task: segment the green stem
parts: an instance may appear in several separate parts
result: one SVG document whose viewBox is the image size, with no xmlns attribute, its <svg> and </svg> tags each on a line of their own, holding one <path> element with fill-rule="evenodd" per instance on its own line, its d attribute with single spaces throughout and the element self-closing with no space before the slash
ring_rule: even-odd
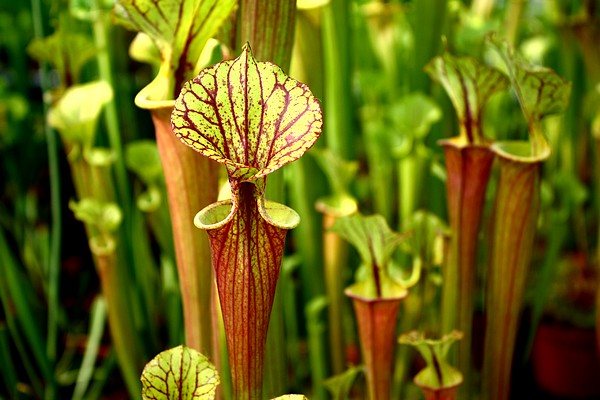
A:
<svg viewBox="0 0 600 400">
<path fill-rule="evenodd" d="M 422 72 L 424 67 L 438 52 L 441 46 L 441 38 L 447 24 L 447 20 L 448 0 L 419 0 L 413 2 L 409 16 L 414 33 L 414 42 L 418 44 L 418 49 L 415 49 L 413 58 L 414 63 L 410 69 L 410 76 L 409 81 L 410 87 L 410 91 L 421 91 L 425 93 L 430 93 L 431 82 L 427 75 Z"/>
<path fill-rule="evenodd" d="M 283 296 L 281 286 L 281 282 L 279 282 L 276 289 L 267 335 L 265 354 L 265 362 L 263 392 L 266 397 L 273 398 L 283 395 L 287 386 L 287 367 L 286 358 L 284 329 L 283 308 Z"/>
<path fill-rule="evenodd" d="M 140 349 L 141 342 L 135 333 L 136 331 L 132 317 L 132 307 L 128 296 L 129 292 L 126 288 L 120 272 L 123 266 L 119 265 L 115 245 L 110 239 L 106 242 L 95 237 L 90 239 L 90 243 L 101 285 L 103 295 L 108 305 L 108 318 L 111 335 L 115 350 L 127 389 L 132 398 L 137 398 L 141 392 L 141 384 L 139 378 L 142 370 L 144 358 Z"/>
<path fill-rule="evenodd" d="M 119 124 L 116 100 L 118 93 L 105 106 L 104 113 L 109 143 L 115 157 L 114 170 L 117 192 L 117 199 L 125 217 L 121 228 L 123 236 L 127 238 L 136 237 L 135 230 L 141 228 L 134 225 L 134 211 L 131 202 L 131 192 L 129 187 L 123 153 L 123 148 L 121 140 L 122 135 Z M 146 266 L 141 260 L 140 254 L 143 254 L 148 245 L 146 237 L 142 236 L 131 242 L 133 246 L 127 246 L 124 255 L 127 260 L 124 266 L 131 271 L 129 275 L 138 283 L 132 289 L 134 293 L 132 297 L 133 309 L 142 313 L 142 318 L 137 320 L 143 325 L 143 330 L 150 331 L 150 311 L 146 306 L 151 303 L 147 294 L 155 290 L 150 280 L 151 275 L 147 273 Z M 110 14 L 99 9 L 93 17 L 93 30 L 95 43 L 98 49 L 97 59 L 100 78 L 110 84 L 111 87 L 116 88 L 112 71 L 112 61 L 110 51 Z"/>
<path fill-rule="evenodd" d="M 118 360 L 117 359 L 114 352 L 110 351 L 106 357 L 103 363 L 97 368 L 93 383 L 86 395 L 86 400 L 96 400 L 100 399 L 103 394 L 103 391 L 108 381 L 112 376 Z"/>
<path fill-rule="evenodd" d="M 295 29 L 296 0 L 272 0 L 268 1 L 258 0 L 241 0 L 241 7 L 242 16 L 240 48 L 244 43 L 249 42 L 257 59 L 273 62 L 287 72 L 289 69 Z"/>
<path fill-rule="evenodd" d="M 34 364 L 30 358 L 29 351 L 30 346 L 27 346 L 23 341 L 15 319 L 12 317 L 8 317 L 7 320 L 8 329 L 11 334 L 12 339 L 15 348 L 20 357 L 19 361 L 22 363 L 25 372 L 29 378 L 29 382 L 28 383 L 37 397 L 42 398 L 44 394 L 44 389 L 43 384 L 36 372 Z M 7 308 L 5 304 L 9 302 L 8 298 L 11 294 L 6 293 L 4 288 L 0 284 L 0 296 L 4 305 L 4 311 L 7 312 Z M 18 386 L 14 385 L 13 389 L 16 390 Z"/>
<path fill-rule="evenodd" d="M 95 363 L 98 355 L 98 351 L 103 334 L 106 321 L 107 305 L 102 297 L 98 297 L 94 302 L 91 313 L 91 324 L 86 347 L 81 366 L 78 373 L 74 390 L 72 400 L 76 400 L 83 399 L 95 369 Z"/>
<path fill-rule="evenodd" d="M 517 35 L 520 24 L 521 16 L 523 13 L 523 9 L 525 4 L 525 0 L 510 0 L 508 4 L 507 9 L 505 14 L 504 25 L 504 35 L 509 44 L 514 45 L 516 40 Z"/>
<path fill-rule="evenodd" d="M 104 113 L 109 141 L 111 147 L 115 154 L 115 172 L 120 203 L 124 208 L 124 214 L 128 216 L 129 199 L 131 198 L 128 183 L 122 148 L 121 138 L 121 134 L 119 126 L 115 95 L 111 101 L 106 104 Z M 100 78 L 110 84 L 111 87 L 115 87 L 112 71 L 112 64 L 109 50 L 109 46 L 108 15 L 100 10 L 93 20 L 93 27 L 95 43 L 98 49 L 97 59 Z"/>
<path fill-rule="evenodd" d="M 52 367 L 46 355 L 40 327 L 34 316 L 35 314 L 29 305 L 29 299 L 34 296 L 32 287 L 22 285 L 26 281 L 19 274 L 18 266 L 5 238 L 4 233 L 0 229 L 0 262 L 2 266 L 4 275 L 0 287 L 0 294 L 11 330 L 24 364 L 38 395 L 42 392 L 40 384 L 29 358 L 31 354 L 47 385 L 54 385 Z M 14 319 L 8 316 L 18 316 L 18 325 Z M 22 335 L 25 339 L 25 344 L 21 339 Z M 46 388 L 46 396 L 50 392 Z"/>
<path fill-rule="evenodd" d="M 306 376 L 306 368 L 301 356 L 300 349 L 299 329 L 298 322 L 300 318 L 297 314 L 297 298 L 295 291 L 294 279 L 293 274 L 300 264 L 300 260 L 298 255 L 294 255 L 283 259 L 280 280 L 281 290 L 283 294 L 283 314 L 287 339 L 286 340 L 287 351 L 293 373 L 292 382 L 292 387 L 301 387 L 301 383 Z"/>
<path fill-rule="evenodd" d="M 345 342 L 343 333 L 342 308 L 344 298 L 343 293 L 344 282 L 343 277 L 343 269 L 347 264 L 346 258 L 348 247 L 346 241 L 341 238 L 338 234 L 329 230 L 331 226 L 335 223 L 336 217 L 331 215 L 325 215 L 323 224 L 324 228 L 323 236 L 325 253 L 324 258 L 325 280 L 327 296 L 329 303 L 328 310 L 329 336 L 332 372 L 335 375 L 342 373 L 346 369 L 345 346 Z"/>
<path fill-rule="evenodd" d="M 364 140 L 366 153 L 367 163 L 369 167 L 369 182 L 371 187 L 372 199 L 374 206 L 374 212 L 383 216 L 387 221 L 391 221 L 393 213 L 392 210 L 395 198 L 394 193 L 390 188 L 394 186 L 394 163 L 389 150 L 390 149 L 388 135 L 385 125 L 378 120 L 382 119 L 380 113 L 375 112 L 375 107 L 372 113 L 367 111 L 372 107 L 365 107 L 363 116 L 364 134 Z"/>
<path fill-rule="evenodd" d="M 424 206 L 422 198 L 422 193 L 426 187 L 429 195 L 431 188 L 423 183 L 429 180 L 430 159 L 424 144 L 419 141 L 415 141 L 413 151 L 398 161 L 398 181 L 399 195 L 398 193 L 400 226 L 410 219 L 416 210 Z"/>
<path fill-rule="evenodd" d="M 59 152 L 56 132 L 51 128 L 49 124 L 45 124 L 45 134 L 47 143 L 48 161 L 50 181 L 51 222 L 50 251 L 48 262 L 48 309 L 47 324 L 46 353 L 50 365 L 56 365 L 57 353 L 58 320 L 59 304 L 60 267 L 62 225 L 60 172 L 59 163 Z M 42 39 L 44 35 L 43 30 L 43 18 L 41 10 L 41 0 L 31 0 L 35 38 Z M 49 90 L 49 85 L 46 73 L 46 66 L 44 62 L 40 67 L 40 75 L 42 91 L 45 95 Z M 47 384 L 46 399 L 54 399 L 56 392 L 56 381 L 52 380 Z M 49 107 L 48 101 L 44 99 L 44 115 L 46 115 Z"/>
<path fill-rule="evenodd" d="M 311 375 L 313 386 L 313 395 L 311 398 L 322 400 L 327 398 L 327 392 L 323 383 L 327 376 L 327 362 L 325 344 L 323 339 L 325 327 L 322 321 L 320 315 L 327 304 L 327 297 L 321 296 L 313 299 L 306 305 L 305 309 L 307 324 L 309 355 L 311 371 Z"/>
<path fill-rule="evenodd" d="M 313 240 L 320 235 L 322 226 L 318 214 L 314 212 L 314 205 L 317 198 L 314 192 L 315 186 L 315 179 L 308 179 L 318 174 L 317 166 L 308 158 L 303 158 L 287 166 L 294 178 L 291 182 L 291 192 L 290 201 L 292 206 L 300 216 L 302 223 L 294 230 L 293 234 L 298 251 L 302 256 L 300 272 L 301 281 L 305 283 L 303 287 L 303 297 L 305 303 L 316 297 L 325 293 L 325 287 L 322 279 L 313 279 L 322 273 L 320 267 L 322 263 L 322 251 L 321 244 Z"/>
<path fill-rule="evenodd" d="M 266 361 L 265 365 L 263 389 L 266 396 L 272 398 L 285 393 L 287 377 L 286 368 L 287 362 L 286 358 L 283 311 L 283 306 L 281 284 L 278 284 L 276 289 L 272 312 L 267 335 L 265 354 Z M 269 184 L 266 190 L 268 199 L 274 201 L 283 203 L 284 199 L 284 191 L 283 170 L 278 170 L 269 175 Z"/>
<path fill-rule="evenodd" d="M 325 121 L 325 126 L 327 146 L 343 159 L 349 160 L 353 159 L 354 147 L 350 118 L 352 114 L 351 95 L 350 90 L 351 86 L 349 69 L 350 65 L 348 24 L 350 19 L 349 4 L 346 0 L 331 0 L 329 4 L 323 8 L 322 23 L 323 32 L 324 70 L 325 113 L 328 117 Z"/>
</svg>

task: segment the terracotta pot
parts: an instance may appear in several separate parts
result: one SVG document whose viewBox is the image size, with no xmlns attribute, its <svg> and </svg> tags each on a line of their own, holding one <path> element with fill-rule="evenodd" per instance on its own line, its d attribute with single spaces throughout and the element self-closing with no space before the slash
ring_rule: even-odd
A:
<svg viewBox="0 0 600 400">
<path fill-rule="evenodd" d="M 600 395 L 600 359 L 596 350 L 596 337 L 594 328 L 582 328 L 557 324 L 541 324 L 538 329 L 532 352 L 532 365 L 534 376 L 539 387 L 546 392 L 556 396 L 574 398 L 586 398 Z"/>
</svg>

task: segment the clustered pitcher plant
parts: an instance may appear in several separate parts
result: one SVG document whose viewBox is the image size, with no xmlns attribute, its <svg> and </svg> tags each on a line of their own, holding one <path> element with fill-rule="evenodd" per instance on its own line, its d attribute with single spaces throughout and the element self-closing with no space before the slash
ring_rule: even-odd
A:
<svg viewBox="0 0 600 400">
<path fill-rule="evenodd" d="M 308 0 L 31 0 L 0 7 L 0 335 L 0 398 L 87 399 L 102 398 L 264 400 L 290 393 L 281 399 L 427 399 L 504 400 L 521 396 L 522 381 L 546 391 L 539 365 L 568 368 L 569 375 L 582 378 L 583 362 L 538 362 L 540 343 L 548 325 L 581 329 L 600 341 L 600 293 L 596 276 L 600 245 L 600 12 L 596 1 Z M 593 342 L 582 351 L 599 362 Z"/>
</svg>

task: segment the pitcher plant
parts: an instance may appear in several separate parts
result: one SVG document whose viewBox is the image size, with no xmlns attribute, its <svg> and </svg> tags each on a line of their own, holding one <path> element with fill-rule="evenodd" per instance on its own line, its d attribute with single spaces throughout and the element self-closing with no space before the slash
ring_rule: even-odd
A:
<svg viewBox="0 0 600 400">
<path fill-rule="evenodd" d="M 236 60 L 222 62 L 201 71 L 197 77 L 185 84 L 176 102 L 171 119 L 172 130 L 182 142 L 212 160 L 225 165 L 231 189 L 231 199 L 214 203 L 201 210 L 194 219 L 195 226 L 208 232 L 225 328 L 233 386 L 234 398 L 261 399 L 264 349 L 268 324 L 282 257 L 285 249 L 286 232 L 299 224 L 299 215 L 291 208 L 265 199 L 267 175 L 298 158 L 312 146 L 321 133 L 322 117 L 319 104 L 307 86 L 289 77 L 277 66 L 269 62 L 256 61 L 247 43 Z"/>
</svg>

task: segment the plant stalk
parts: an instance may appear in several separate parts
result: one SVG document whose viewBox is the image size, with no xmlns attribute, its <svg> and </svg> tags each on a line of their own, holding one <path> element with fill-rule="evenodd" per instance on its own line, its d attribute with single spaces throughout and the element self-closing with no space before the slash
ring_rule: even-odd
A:
<svg viewBox="0 0 600 400">
<path fill-rule="evenodd" d="M 50 365 L 55 366 L 57 358 L 57 347 L 60 277 L 60 270 L 62 223 L 60 171 L 59 162 L 59 147 L 56 133 L 49 124 L 45 124 L 45 135 L 47 144 L 48 162 L 50 182 L 51 219 L 50 250 L 48 261 L 48 313 L 47 322 L 46 353 Z M 43 28 L 43 18 L 41 8 L 41 0 L 31 0 L 35 38 L 40 40 L 44 37 Z M 48 93 L 49 85 L 46 73 L 46 63 L 41 63 L 40 68 L 40 81 L 43 94 Z M 53 380 L 47 384 L 46 398 L 51 399 L 55 397 L 56 387 L 55 381 Z M 44 115 L 47 115 L 49 107 L 48 97 L 44 95 Z"/>
<path fill-rule="evenodd" d="M 165 175 L 170 209 L 177 264 L 182 296 L 187 346 L 198 350 L 211 359 L 216 359 L 217 349 L 213 348 L 213 329 L 211 307 L 211 289 L 213 276 L 210 260 L 210 250 L 207 238 L 193 226 L 194 213 L 214 201 L 217 197 L 218 166 L 206 158 L 200 156 L 193 150 L 183 145 L 171 130 L 170 121 L 172 106 L 150 109 L 155 129 L 157 143 Z"/>
<path fill-rule="evenodd" d="M 280 67 L 287 73 L 289 69 L 294 38 L 296 18 L 296 0 L 273 0 L 269 1 L 257 0 L 241 0 L 241 22 L 240 48 L 244 43 L 249 42 L 257 59 L 273 62 Z"/>
<path fill-rule="evenodd" d="M 319 296 L 308 302 L 305 308 L 305 312 L 307 323 L 307 327 L 308 341 L 311 375 L 313 386 L 313 397 L 318 400 L 323 400 L 327 398 L 327 392 L 324 385 L 325 378 L 327 377 L 327 361 L 326 352 L 323 339 L 325 327 L 321 319 L 321 314 L 323 310 L 327 305 L 327 298 L 324 296 Z"/>
<path fill-rule="evenodd" d="M 448 210 L 451 229 L 451 246 L 449 264 L 443 271 L 442 310 L 442 331 L 447 332 L 456 329 L 462 332 L 464 338 L 458 345 L 458 358 L 457 367 L 463 374 L 464 381 L 460 390 L 468 391 L 471 385 L 470 376 L 472 357 L 472 324 L 476 291 L 477 259 L 478 237 L 482 210 L 484 206 L 486 189 L 495 155 L 487 146 L 474 145 L 458 146 L 450 139 L 440 142 L 444 147 L 447 171 L 447 194 Z"/>
<path fill-rule="evenodd" d="M 341 238 L 338 234 L 329 230 L 335 222 L 336 217 L 331 215 L 326 214 L 323 219 L 324 233 L 323 232 L 324 249 L 327 249 L 324 254 L 325 283 L 328 301 L 328 315 L 329 339 L 332 371 L 334 375 L 342 373 L 346 368 L 345 345 L 342 316 L 343 294 L 344 281 L 343 267 L 347 265 L 346 257 L 348 248 L 346 241 Z"/>
<path fill-rule="evenodd" d="M 493 232 L 491 247 L 491 261 L 488 272 L 486 307 L 487 319 L 485 341 L 485 357 L 483 373 L 483 385 L 486 396 L 489 400 L 507 400 L 510 396 L 510 377 L 513 354 L 527 274 L 529 270 L 540 203 L 540 161 L 523 162 L 500 155 L 500 174 L 496 198 Z"/>
<path fill-rule="evenodd" d="M 351 85 L 349 67 L 350 65 L 348 23 L 350 19 L 349 4 L 346 0 L 332 0 L 323 9 L 322 20 L 324 78 L 325 111 L 328 116 L 325 120 L 325 128 L 328 133 L 327 140 L 327 146 L 341 158 L 348 160 L 353 159 L 354 150 L 350 117 L 352 108 L 351 103 L 352 96 L 350 92 Z"/>
<path fill-rule="evenodd" d="M 90 245 L 101 285 L 103 295 L 108 305 L 108 318 L 111 336 L 125 383 L 131 397 L 138 396 L 141 391 L 141 385 L 139 377 L 143 368 L 144 358 L 141 348 L 141 343 L 136 336 L 135 322 L 131 317 L 133 313 L 127 294 L 128 293 L 118 260 L 116 244 L 112 238 L 108 238 L 96 236 L 90 239 Z"/>
<path fill-rule="evenodd" d="M 240 183 L 231 190 L 235 195 L 233 202 L 229 201 L 215 203 L 202 211 L 196 217 L 196 225 L 207 231 L 209 237 L 225 329 L 233 387 L 233 399 L 262 399 L 263 385 L 264 352 L 270 316 L 273 304 L 287 230 L 266 221 L 259 211 L 258 204 L 262 195 L 254 183 Z M 219 221 L 230 213 L 234 213 L 224 221 Z"/>
<path fill-rule="evenodd" d="M 348 289 L 346 293 L 352 300 L 359 330 L 361 347 L 364 361 L 366 365 L 369 400 L 385 400 L 390 398 L 393 370 L 394 350 L 396 339 L 397 318 L 401 302 L 406 295 L 402 296 L 389 298 L 367 299 L 352 293 Z"/>
</svg>

